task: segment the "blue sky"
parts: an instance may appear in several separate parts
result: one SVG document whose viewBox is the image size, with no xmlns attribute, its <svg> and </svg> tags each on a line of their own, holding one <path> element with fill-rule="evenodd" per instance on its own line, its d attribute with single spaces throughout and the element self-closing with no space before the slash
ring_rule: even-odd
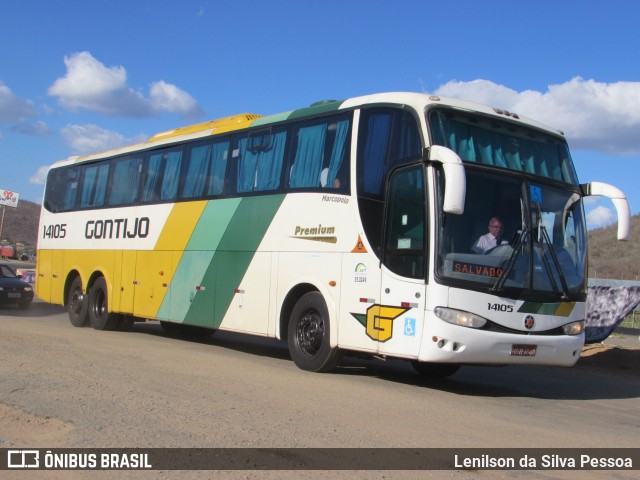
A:
<svg viewBox="0 0 640 480">
<path fill-rule="evenodd" d="M 71 155 L 89 153 L 137 142 L 157 132 L 192 123 L 245 112 L 271 114 L 302 107 L 323 99 L 338 99 L 384 91 L 418 91 L 465 98 L 486 103 L 538 119 L 566 132 L 580 181 L 605 181 L 625 191 L 633 214 L 640 213 L 640 64 L 637 53 L 640 49 L 640 3 L 633 0 L 588 1 L 558 0 L 515 1 L 321 0 L 242 1 L 86 0 L 46 1 L 22 0 L 3 4 L 0 39 L 0 188 L 19 192 L 21 199 L 41 202 L 44 167 Z M 609 200 L 588 203 L 589 224 L 592 228 L 616 221 Z"/>
</svg>

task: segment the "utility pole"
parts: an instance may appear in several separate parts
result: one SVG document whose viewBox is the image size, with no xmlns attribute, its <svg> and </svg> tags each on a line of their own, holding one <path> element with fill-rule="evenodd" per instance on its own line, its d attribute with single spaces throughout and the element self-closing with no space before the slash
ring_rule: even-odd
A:
<svg viewBox="0 0 640 480">
<path fill-rule="evenodd" d="M 2 240 L 2 234 L 4 222 L 5 212 L 6 206 L 9 206 L 15 208 L 17 207 L 19 198 L 19 194 L 8 190 L 0 190 L 0 205 L 2 205 L 2 216 L 0 220 L 0 240 Z"/>
<path fill-rule="evenodd" d="M 5 211 L 5 205 L 2 205 L 2 215 L 0 221 L 0 243 L 2 239 L 2 234 L 4 221 Z"/>
</svg>

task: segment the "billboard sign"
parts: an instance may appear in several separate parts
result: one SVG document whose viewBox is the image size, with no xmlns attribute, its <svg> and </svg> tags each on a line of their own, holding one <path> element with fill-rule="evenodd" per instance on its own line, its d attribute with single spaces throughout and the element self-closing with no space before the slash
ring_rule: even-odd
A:
<svg viewBox="0 0 640 480">
<path fill-rule="evenodd" d="M 0 190 L 0 205 L 10 206 L 11 207 L 17 207 L 19 198 L 19 194 L 8 190 Z"/>
</svg>

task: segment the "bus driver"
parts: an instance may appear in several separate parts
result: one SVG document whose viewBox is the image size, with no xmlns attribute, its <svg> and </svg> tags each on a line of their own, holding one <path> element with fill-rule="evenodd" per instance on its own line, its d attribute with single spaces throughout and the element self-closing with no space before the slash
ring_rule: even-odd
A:
<svg viewBox="0 0 640 480">
<path fill-rule="evenodd" d="M 501 244 L 501 238 L 503 230 L 503 225 L 500 219 L 495 217 L 490 220 L 488 227 L 488 233 L 480 236 L 473 246 L 472 249 L 475 253 L 482 254 Z"/>
</svg>

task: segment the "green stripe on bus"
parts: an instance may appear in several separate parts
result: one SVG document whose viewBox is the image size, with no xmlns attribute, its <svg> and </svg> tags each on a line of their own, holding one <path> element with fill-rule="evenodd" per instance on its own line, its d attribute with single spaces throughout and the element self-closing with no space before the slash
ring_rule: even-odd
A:
<svg viewBox="0 0 640 480">
<path fill-rule="evenodd" d="M 518 310 L 519 313 L 549 315 L 553 315 L 567 317 L 571 314 L 575 306 L 575 302 L 554 303 L 524 302 Z"/>
<path fill-rule="evenodd" d="M 236 212 L 241 202 L 242 198 L 233 198 L 229 199 L 221 199 L 208 202 L 193 232 L 185 249 L 190 251 L 205 250 L 216 250 L 221 241 L 227 225 L 229 224 Z M 220 228 L 220 226 L 225 226 L 225 228 Z"/>
<path fill-rule="evenodd" d="M 266 125 L 283 121 L 318 115 L 335 111 L 339 109 L 343 102 L 344 101 L 328 101 L 324 102 L 319 102 L 308 107 L 300 109 L 263 117 L 257 119 L 252 123 L 251 127 L 256 127 Z"/>
<path fill-rule="evenodd" d="M 520 313 L 537 313 L 540 308 L 542 304 L 537 302 L 524 302 L 521 306 L 518 311 Z"/>
<path fill-rule="evenodd" d="M 259 118 L 254 121 L 251 126 L 252 127 L 262 126 L 287 120 L 292 112 L 291 111 L 268 116 Z"/>
<path fill-rule="evenodd" d="M 240 198 L 215 200 L 208 202 L 197 223 L 181 257 L 171 282 L 168 293 L 165 297 L 157 314 L 158 318 L 169 318 L 175 321 L 183 321 L 197 293 L 196 286 L 201 286 L 206 271 L 212 260 L 215 251 L 218 247 L 227 226 L 233 217 L 240 203 Z"/>
<path fill-rule="evenodd" d="M 325 102 L 319 102 L 309 107 L 297 110 L 295 110 L 289 115 L 288 119 L 295 119 L 310 116 L 318 115 L 338 110 L 341 105 L 342 105 L 343 101 L 329 101 Z"/>
<path fill-rule="evenodd" d="M 267 196 L 242 198 L 240 203 L 222 234 L 220 242 L 206 270 L 201 283 L 205 290 L 196 294 L 185 317 L 184 322 L 188 324 L 219 327 L 240 284 L 268 228 L 284 199 L 284 195 Z"/>
<path fill-rule="evenodd" d="M 546 304 L 542 304 L 540 308 L 538 313 L 540 314 L 547 315 L 555 315 L 557 310 L 560 305 L 560 303 L 544 303 Z"/>
</svg>

